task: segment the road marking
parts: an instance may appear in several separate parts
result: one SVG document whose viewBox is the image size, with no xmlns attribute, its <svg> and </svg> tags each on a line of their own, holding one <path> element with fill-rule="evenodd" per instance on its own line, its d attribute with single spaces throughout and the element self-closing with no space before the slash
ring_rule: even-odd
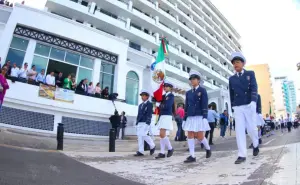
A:
<svg viewBox="0 0 300 185">
<path fill-rule="evenodd" d="M 261 145 L 267 145 L 273 141 L 277 139 L 274 138 L 269 141 Z"/>
<path fill-rule="evenodd" d="M 23 147 L 16 146 L 4 144 L 0 144 L 0 147 L 4 147 L 16 149 L 27 150 L 39 152 L 43 152 L 54 153 L 59 152 L 56 150 L 50 150 L 38 149 Z"/>
</svg>

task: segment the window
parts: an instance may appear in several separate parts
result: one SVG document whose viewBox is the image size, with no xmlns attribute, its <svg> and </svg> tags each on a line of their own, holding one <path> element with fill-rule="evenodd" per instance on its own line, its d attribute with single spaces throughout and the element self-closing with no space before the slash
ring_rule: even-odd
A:
<svg viewBox="0 0 300 185">
<path fill-rule="evenodd" d="M 35 54 L 36 54 L 48 57 L 50 52 L 50 48 L 52 47 L 44 45 L 38 43 L 36 46 L 35 50 Z"/>
<path fill-rule="evenodd" d="M 141 51 L 141 46 L 133 42 L 129 42 L 129 47 L 130 47 L 139 51 Z"/>
<path fill-rule="evenodd" d="M 77 82 L 80 82 L 81 80 L 87 78 L 90 83 L 92 80 L 92 70 L 87 69 L 80 67 L 79 68 L 77 78 Z"/>
<path fill-rule="evenodd" d="M 100 78 L 99 82 L 100 80 L 101 89 L 104 89 L 105 87 L 109 87 L 109 93 L 111 93 L 113 92 L 114 72 L 115 67 L 114 65 L 103 62 L 101 64 L 100 74 Z"/>
<path fill-rule="evenodd" d="M 22 67 L 23 65 L 24 59 L 26 52 L 26 50 L 28 46 L 29 41 L 18 37 L 13 37 L 9 50 L 7 55 L 6 60 L 10 60 L 12 64 L 15 63 L 18 65 L 16 66 Z"/>
<path fill-rule="evenodd" d="M 80 55 L 74 53 L 68 52 L 67 51 L 65 61 L 69 63 L 70 63 L 74 64 L 79 65 Z"/>
<path fill-rule="evenodd" d="M 36 66 L 36 70 L 38 73 L 43 69 L 47 70 L 46 69 L 48 64 L 48 58 L 46 58 L 38 56 L 34 56 L 32 63 L 32 65 L 35 65 Z"/>
<path fill-rule="evenodd" d="M 80 62 L 80 66 L 82 66 L 93 69 L 94 65 L 94 63 L 92 59 L 91 58 L 83 57 L 82 55 Z"/>
<path fill-rule="evenodd" d="M 131 71 L 130 70 L 127 74 L 126 79 L 126 103 L 133 105 L 138 105 L 138 100 L 139 84 L 139 80 L 138 76 L 135 72 Z"/>
<path fill-rule="evenodd" d="M 64 61 L 65 57 L 65 53 L 67 53 L 63 50 L 57 49 L 56 48 L 52 48 L 51 50 L 50 57 L 51 58 Z"/>
</svg>

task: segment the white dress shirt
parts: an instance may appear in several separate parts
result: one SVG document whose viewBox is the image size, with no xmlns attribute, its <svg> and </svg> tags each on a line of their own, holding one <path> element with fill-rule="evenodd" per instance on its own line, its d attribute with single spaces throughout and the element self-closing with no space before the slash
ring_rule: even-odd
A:
<svg viewBox="0 0 300 185">
<path fill-rule="evenodd" d="M 21 70 L 17 67 L 13 68 L 11 68 L 11 72 L 10 76 L 14 77 L 18 77 L 19 75 L 19 71 Z"/>
<path fill-rule="evenodd" d="M 29 79 L 35 80 L 37 75 L 37 72 L 32 69 L 30 69 L 29 71 L 28 69 L 27 75 Z"/>
<path fill-rule="evenodd" d="M 55 77 L 50 75 L 49 73 L 46 77 L 46 84 L 55 86 Z"/>
<path fill-rule="evenodd" d="M 22 68 L 19 72 L 19 76 L 20 78 L 24 78 L 27 79 L 27 75 L 28 69 L 26 69 Z"/>
</svg>

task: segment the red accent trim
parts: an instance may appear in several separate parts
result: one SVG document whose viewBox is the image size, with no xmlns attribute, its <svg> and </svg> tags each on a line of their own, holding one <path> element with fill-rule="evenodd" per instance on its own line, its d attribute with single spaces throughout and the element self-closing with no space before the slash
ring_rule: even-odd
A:
<svg viewBox="0 0 300 185">
<path fill-rule="evenodd" d="M 167 53 L 165 45 L 165 39 L 163 37 L 162 41 L 162 45 L 164 53 L 164 54 L 168 54 Z"/>
<path fill-rule="evenodd" d="M 159 89 L 156 90 L 153 94 L 154 97 L 157 102 L 161 102 L 162 101 L 163 93 L 163 86 L 164 88 L 163 84 L 162 82 L 159 88 Z"/>
</svg>

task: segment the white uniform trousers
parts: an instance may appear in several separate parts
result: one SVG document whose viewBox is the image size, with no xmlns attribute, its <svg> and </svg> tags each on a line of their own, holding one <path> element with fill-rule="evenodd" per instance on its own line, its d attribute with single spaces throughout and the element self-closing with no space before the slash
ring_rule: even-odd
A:
<svg viewBox="0 0 300 185">
<path fill-rule="evenodd" d="M 256 109 L 251 109 L 249 105 L 244 105 L 240 106 L 234 107 L 235 124 L 236 132 L 236 137 L 238 149 L 238 156 L 241 157 L 245 157 L 247 156 L 246 135 L 245 131 L 247 130 L 248 134 L 252 140 L 253 146 L 256 147 L 258 146 L 258 130 L 256 120 L 257 118 Z"/>
<path fill-rule="evenodd" d="M 144 122 L 139 122 L 137 126 L 138 145 L 139 146 L 138 151 L 143 154 L 144 152 L 144 141 L 145 141 L 149 144 L 150 148 L 151 149 L 152 149 L 156 146 L 155 145 L 151 137 L 147 135 L 149 133 L 150 129 L 150 125 L 148 125 Z"/>
</svg>

